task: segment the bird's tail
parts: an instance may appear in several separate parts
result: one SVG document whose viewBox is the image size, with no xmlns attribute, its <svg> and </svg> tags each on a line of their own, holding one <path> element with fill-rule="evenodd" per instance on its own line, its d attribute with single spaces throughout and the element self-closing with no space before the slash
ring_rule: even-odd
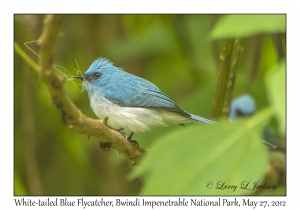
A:
<svg viewBox="0 0 300 210">
<path fill-rule="evenodd" d="M 265 140 L 260 140 L 263 144 L 273 149 L 277 148 L 277 146 L 268 142 L 264 141 Z"/>
<path fill-rule="evenodd" d="M 190 119 L 194 120 L 195 121 L 207 124 L 216 124 L 216 122 L 203 118 L 192 114 L 190 114 Z"/>
</svg>

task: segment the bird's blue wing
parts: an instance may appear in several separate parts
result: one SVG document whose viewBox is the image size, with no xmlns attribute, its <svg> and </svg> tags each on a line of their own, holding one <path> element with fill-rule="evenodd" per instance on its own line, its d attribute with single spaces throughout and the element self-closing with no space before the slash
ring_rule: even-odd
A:
<svg viewBox="0 0 300 210">
<path fill-rule="evenodd" d="M 190 117 L 190 114 L 182 110 L 177 106 L 176 102 L 167 95 L 159 90 L 155 85 L 148 81 L 141 78 L 130 75 L 130 78 L 126 77 L 126 76 L 121 78 L 118 82 L 112 84 L 106 88 L 105 93 L 105 98 L 109 100 L 114 103 L 124 107 L 138 107 L 153 108 L 157 108 L 166 109 L 172 112 L 175 112 L 183 116 Z"/>
</svg>

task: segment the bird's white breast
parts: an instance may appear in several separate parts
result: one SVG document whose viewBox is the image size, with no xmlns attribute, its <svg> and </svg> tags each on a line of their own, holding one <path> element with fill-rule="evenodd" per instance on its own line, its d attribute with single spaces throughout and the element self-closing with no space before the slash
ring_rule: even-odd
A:
<svg viewBox="0 0 300 210">
<path fill-rule="evenodd" d="M 103 96 L 96 95 L 98 96 L 91 95 L 90 100 L 91 108 L 98 118 L 103 119 L 104 117 L 108 117 L 108 125 L 115 129 L 124 128 L 124 132 L 128 134 L 131 132 L 143 132 L 149 130 L 153 126 L 171 124 L 180 124 L 190 122 L 191 120 L 178 114 L 164 110 L 158 109 L 147 108 L 133 107 L 122 107 L 118 105 L 113 103 L 107 99 Z"/>
</svg>

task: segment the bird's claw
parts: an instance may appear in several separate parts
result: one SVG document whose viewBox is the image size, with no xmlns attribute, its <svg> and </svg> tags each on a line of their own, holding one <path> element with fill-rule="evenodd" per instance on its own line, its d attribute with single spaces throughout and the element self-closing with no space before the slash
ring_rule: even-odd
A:
<svg viewBox="0 0 300 210">
<path fill-rule="evenodd" d="M 133 136 L 134 132 L 131 132 L 131 133 L 127 139 L 128 140 L 134 144 L 138 147 L 139 147 L 139 143 L 135 140 L 131 140 L 132 136 Z"/>
<path fill-rule="evenodd" d="M 123 133 L 121 131 L 125 130 L 123 129 L 125 128 L 121 127 L 120 128 L 116 130 L 121 133 Z"/>
<path fill-rule="evenodd" d="M 136 140 L 126 139 L 128 140 L 132 143 L 135 144 L 139 149 L 139 144 Z"/>
<path fill-rule="evenodd" d="M 118 131 L 125 137 L 126 141 L 128 139 L 128 135 L 124 132 Z"/>
<path fill-rule="evenodd" d="M 131 140 L 131 139 L 134 134 L 134 132 L 131 132 L 129 136 L 124 132 L 121 132 L 125 129 L 122 127 L 116 130 L 121 133 L 125 138 L 125 139 L 130 141 L 130 142 L 134 144 L 138 147 L 139 147 L 139 143 L 135 140 Z"/>
</svg>

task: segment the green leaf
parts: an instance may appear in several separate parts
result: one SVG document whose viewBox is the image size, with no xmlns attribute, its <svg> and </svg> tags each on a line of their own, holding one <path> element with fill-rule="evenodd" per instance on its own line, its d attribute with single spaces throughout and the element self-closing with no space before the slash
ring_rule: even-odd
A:
<svg viewBox="0 0 300 210">
<path fill-rule="evenodd" d="M 225 15 L 220 17 L 212 32 L 213 39 L 234 38 L 241 38 L 245 37 L 263 33 L 271 33 L 286 32 L 286 19 L 285 15 Z"/>
<path fill-rule="evenodd" d="M 264 123 L 273 113 L 272 109 L 268 108 L 249 119 L 232 123 L 227 122 L 222 122 L 213 126 L 209 125 L 196 125 L 183 128 L 169 134 L 156 141 L 157 143 L 154 149 L 150 150 L 141 162 L 140 166 L 135 168 L 130 177 L 144 176 L 144 185 L 141 194 L 146 195 L 239 195 L 248 194 L 252 192 L 240 188 L 242 181 L 248 181 L 251 183 L 257 181 L 262 181 L 263 175 L 267 166 L 268 160 L 267 148 L 259 141 L 261 129 Z M 225 185 L 237 185 L 236 190 L 221 190 L 216 188 L 218 182 L 225 182 Z M 209 182 L 214 184 L 211 190 L 206 188 Z"/>
<path fill-rule="evenodd" d="M 266 78 L 267 88 L 269 94 L 268 94 L 271 105 L 274 109 L 275 110 L 275 114 L 279 123 L 279 129 L 280 133 L 284 135 L 285 134 L 286 122 L 286 78 L 285 61 L 282 61 L 282 62 L 269 72 Z"/>
</svg>

